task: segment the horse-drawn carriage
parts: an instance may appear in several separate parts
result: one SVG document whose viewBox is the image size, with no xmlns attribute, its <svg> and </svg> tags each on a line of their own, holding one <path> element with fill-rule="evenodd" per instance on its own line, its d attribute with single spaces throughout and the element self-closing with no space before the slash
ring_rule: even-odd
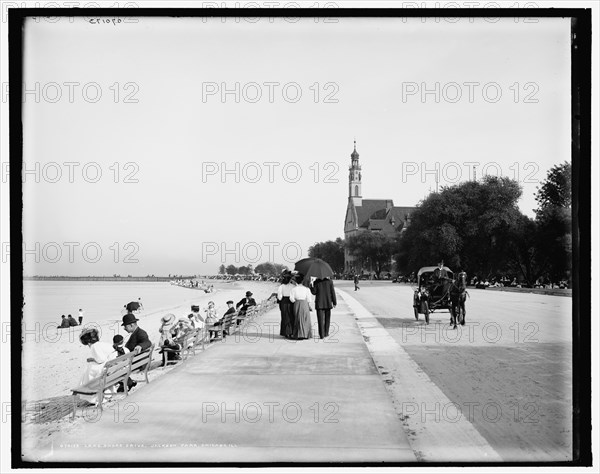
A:
<svg viewBox="0 0 600 474">
<path fill-rule="evenodd" d="M 429 324 L 429 314 L 441 310 L 448 310 L 451 315 L 451 323 L 455 329 L 457 324 L 465 325 L 465 316 L 466 282 L 467 276 L 465 272 L 458 273 L 455 280 L 454 274 L 450 268 L 444 266 L 440 267 L 432 267 L 423 267 L 418 271 L 417 278 L 417 287 L 414 291 L 413 304 L 415 319 L 419 320 L 419 314 L 424 314 L 426 323 Z"/>
</svg>

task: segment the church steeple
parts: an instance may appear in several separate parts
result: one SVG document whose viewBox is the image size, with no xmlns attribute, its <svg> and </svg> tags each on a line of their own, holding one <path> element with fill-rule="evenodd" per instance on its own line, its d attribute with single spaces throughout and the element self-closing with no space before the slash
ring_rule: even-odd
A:
<svg viewBox="0 0 600 474">
<path fill-rule="evenodd" d="M 359 154 L 356 149 L 356 139 L 354 142 L 354 149 L 351 155 L 351 165 L 349 168 L 349 199 L 352 200 L 355 206 L 362 206 L 361 181 L 362 178 L 361 173 L 361 169 L 359 161 Z"/>
</svg>

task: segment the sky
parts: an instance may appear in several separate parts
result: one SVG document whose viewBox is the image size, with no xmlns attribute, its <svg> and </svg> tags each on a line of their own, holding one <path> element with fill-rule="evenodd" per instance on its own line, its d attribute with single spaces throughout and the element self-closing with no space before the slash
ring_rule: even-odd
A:
<svg viewBox="0 0 600 474">
<path fill-rule="evenodd" d="M 392 18 L 338 18 L 329 24 L 306 17 L 298 21 L 188 18 L 122 18 L 122 22 L 92 23 L 82 18 L 52 22 L 32 19 L 25 26 L 24 116 L 24 266 L 26 275 L 154 275 L 216 273 L 220 263 L 237 265 L 273 261 L 293 267 L 293 262 L 307 255 L 309 245 L 342 236 L 348 193 L 348 170 L 354 139 L 361 159 L 363 198 L 393 199 L 395 206 L 414 206 L 436 188 L 435 169 L 439 169 L 438 186 L 456 184 L 486 173 L 517 178 L 524 190 L 519 209 L 533 217 L 535 190 L 552 166 L 570 160 L 570 20 L 544 17 L 532 24 L 507 18 L 494 22 L 464 18 L 456 22 Z"/>
</svg>

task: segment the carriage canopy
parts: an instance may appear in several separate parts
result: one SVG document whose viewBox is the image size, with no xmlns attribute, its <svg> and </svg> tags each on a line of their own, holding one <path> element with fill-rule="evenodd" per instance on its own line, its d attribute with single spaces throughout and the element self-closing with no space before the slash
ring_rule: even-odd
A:
<svg viewBox="0 0 600 474">
<path fill-rule="evenodd" d="M 435 270 L 439 267 L 435 266 L 429 266 L 427 267 L 423 267 L 418 271 L 417 278 L 417 283 L 420 287 L 424 283 L 426 283 Z M 446 270 L 447 274 L 450 279 L 453 279 L 454 275 L 452 271 L 449 267 L 444 266 L 443 269 Z"/>
</svg>

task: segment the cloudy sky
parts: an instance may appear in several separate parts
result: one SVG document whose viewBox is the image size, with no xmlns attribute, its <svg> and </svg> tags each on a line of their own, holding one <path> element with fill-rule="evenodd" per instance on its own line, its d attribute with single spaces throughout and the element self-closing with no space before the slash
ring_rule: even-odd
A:
<svg viewBox="0 0 600 474">
<path fill-rule="evenodd" d="M 312 243 L 343 236 L 350 157 L 356 139 L 362 167 L 363 197 L 393 199 L 396 205 L 413 206 L 436 188 L 435 169 L 439 169 L 439 186 L 461 182 L 484 172 L 517 178 L 524 189 L 520 210 L 533 217 L 535 189 L 551 166 L 570 159 L 570 81 L 569 20 L 547 18 L 528 24 L 508 18 L 494 22 L 464 18 L 454 23 L 445 20 L 340 18 L 328 23 L 312 20 L 262 19 L 120 18 L 93 23 L 82 18 L 28 21 L 25 30 L 25 56 L 24 151 L 25 168 L 24 205 L 25 274 L 78 275 L 213 273 L 221 265 L 274 261 L 287 264 L 305 256 Z"/>
</svg>

